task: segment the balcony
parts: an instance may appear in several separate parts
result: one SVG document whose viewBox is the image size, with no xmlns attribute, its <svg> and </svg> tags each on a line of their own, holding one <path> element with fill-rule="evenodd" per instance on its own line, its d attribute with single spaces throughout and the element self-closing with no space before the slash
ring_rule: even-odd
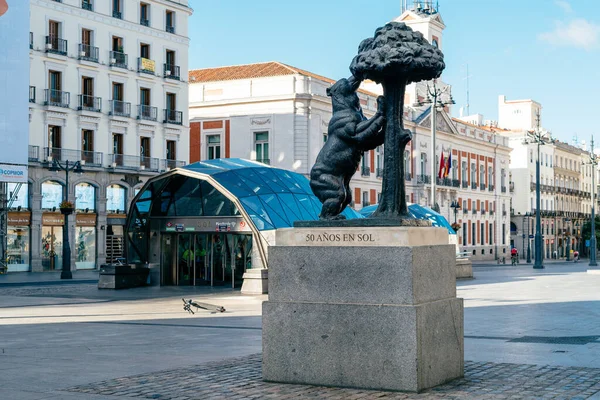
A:
<svg viewBox="0 0 600 400">
<path fill-rule="evenodd" d="M 122 19 L 122 12 L 117 10 L 113 10 L 112 16 L 115 18 L 120 19 Z"/>
<path fill-rule="evenodd" d="M 48 89 L 44 89 L 44 106 L 52 106 L 65 108 L 69 108 L 70 102 L 70 93 L 58 90 Z"/>
<path fill-rule="evenodd" d="M 78 95 L 78 110 L 90 111 L 95 112 L 101 112 L 101 105 L 102 101 L 100 97 L 96 97 L 87 95 Z"/>
<path fill-rule="evenodd" d="M 486 189 L 486 188 L 485 184 L 480 184 L 480 190 L 483 191 Z"/>
<path fill-rule="evenodd" d="M 44 148 L 44 161 L 48 162 L 53 160 L 62 161 L 67 161 L 73 162 L 80 161 L 87 166 L 93 166 L 102 167 L 103 153 L 99 152 L 59 148 Z"/>
<path fill-rule="evenodd" d="M 363 201 L 362 204 L 363 209 L 365 207 L 367 207 L 371 204 L 367 201 Z"/>
<path fill-rule="evenodd" d="M 492 215 L 494 215 L 494 210 L 489 210 L 489 214 Z"/>
<path fill-rule="evenodd" d="M 515 189 L 514 182 L 510 182 L 509 185 L 509 189 L 511 193 L 514 192 L 514 187 Z"/>
<path fill-rule="evenodd" d="M 79 60 L 81 60 L 98 63 L 99 57 L 99 48 L 86 44 L 79 44 L 79 50 L 78 57 L 79 55 Z"/>
<path fill-rule="evenodd" d="M 46 36 L 46 52 L 65 56 L 67 55 L 68 45 L 68 41 L 55 36 Z"/>
<path fill-rule="evenodd" d="M 364 177 L 370 176 L 370 168 L 366 166 L 362 166 L 361 171 L 361 176 L 366 176 Z"/>
<path fill-rule="evenodd" d="M 471 184 L 471 189 L 476 190 L 477 188 L 477 183 L 473 182 Z"/>
<path fill-rule="evenodd" d="M 485 209 L 481 209 L 481 213 L 483 216 L 486 212 L 486 210 Z"/>
<path fill-rule="evenodd" d="M 502 210 L 502 216 L 506 216 L 507 214 L 508 213 L 504 210 L 503 212 Z"/>
<path fill-rule="evenodd" d="M 160 170 L 162 171 L 166 171 L 172 169 L 185 166 L 185 162 L 184 161 L 176 160 L 163 159 L 162 161 L 161 159 L 161 166 Z M 264 164 L 268 164 L 268 162 Z M 261 162 L 263 161 L 258 161 Z"/>
<path fill-rule="evenodd" d="M 477 214 L 477 210 L 475 209 L 473 209 L 472 212 L 473 215 Z"/>
<path fill-rule="evenodd" d="M 28 161 L 31 162 L 38 162 L 40 161 L 39 154 L 39 146 L 37 146 L 29 145 L 28 150 Z"/>
<path fill-rule="evenodd" d="M 410 173 L 406 173 L 405 176 L 405 180 L 409 182 L 410 182 L 412 178 Z M 383 177 L 383 172 L 382 175 Z"/>
<path fill-rule="evenodd" d="M 35 103 L 36 101 L 36 88 L 33 86 L 29 86 L 29 102 L 31 103 Z"/>
<path fill-rule="evenodd" d="M 93 5 L 92 0 L 82 0 L 82 9 L 88 10 L 89 11 L 93 11 Z"/>
<path fill-rule="evenodd" d="M 532 191 L 536 189 L 536 184 L 534 182 L 530 182 L 530 190 L 532 190 Z"/>
<path fill-rule="evenodd" d="M 156 172 L 158 172 L 159 168 L 159 160 L 155 158 L 139 156 L 135 156 L 118 154 L 108 154 L 109 162 L 112 168 L 128 169 L 135 170 L 146 170 Z"/>
<path fill-rule="evenodd" d="M 383 169 L 381 168 L 376 168 L 376 178 L 382 178 L 383 176 Z M 408 173 L 407 175 L 409 175 Z"/>
<path fill-rule="evenodd" d="M 462 181 L 462 188 L 466 188 L 464 189 L 468 188 L 468 181 Z"/>
<path fill-rule="evenodd" d="M 180 80 L 180 67 L 176 65 L 168 64 L 164 64 L 164 78 L 172 79 L 176 80 Z"/>
<path fill-rule="evenodd" d="M 140 57 L 138 59 L 138 72 L 153 75 L 155 75 L 155 62 L 152 60 L 146 58 Z"/>
<path fill-rule="evenodd" d="M 150 26 L 150 22 L 149 19 L 141 17 L 140 20 L 140 25 L 148 27 Z"/>
<path fill-rule="evenodd" d="M 175 28 L 176 27 L 167 25 L 166 27 L 166 31 L 169 33 L 175 33 Z"/>
<path fill-rule="evenodd" d="M 253 161 L 261 163 L 268 165 L 270 165 L 270 159 L 264 158 L 262 159 L 257 159 Z"/>
<path fill-rule="evenodd" d="M 138 119 L 143 120 L 153 121 L 157 121 L 157 109 L 158 108 L 147 105 L 138 105 Z"/>
<path fill-rule="evenodd" d="M 418 175 L 417 178 L 417 183 L 420 184 L 427 184 L 431 183 L 431 181 L 430 176 L 426 175 Z"/>
<path fill-rule="evenodd" d="M 127 69 L 128 67 L 128 55 L 122 52 L 114 51 L 110 51 L 110 65 L 111 67 L 115 67 Z"/>
<path fill-rule="evenodd" d="M 506 186 L 501 186 L 501 193 L 506 193 L 507 190 L 505 189 L 507 189 Z"/>
<path fill-rule="evenodd" d="M 180 111 L 165 109 L 164 112 L 164 121 L 162 122 L 166 123 L 178 125 L 182 125 L 183 121 L 183 115 L 181 111 Z"/>
<path fill-rule="evenodd" d="M 33 49 L 33 32 L 30 32 L 29 39 L 29 48 L 32 49 Z"/>
<path fill-rule="evenodd" d="M 110 102 L 111 106 L 111 110 L 109 114 L 110 115 L 121 117 L 127 117 L 127 118 L 131 116 L 131 103 L 121 101 L 117 100 L 113 100 L 111 101 Z"/>
<path fill-rule="evenodd" d="M 458 188 L 462 185 L 461 184 L 460 180 L 456 179 L 452 179 L 452 186 L 456 188 Z"/>
<path fill-rule="evenodd" d="M 489 185 L 488 188 L 489 191 L 492 192 L 494 191 L 494 185 Z"/>
</svg>

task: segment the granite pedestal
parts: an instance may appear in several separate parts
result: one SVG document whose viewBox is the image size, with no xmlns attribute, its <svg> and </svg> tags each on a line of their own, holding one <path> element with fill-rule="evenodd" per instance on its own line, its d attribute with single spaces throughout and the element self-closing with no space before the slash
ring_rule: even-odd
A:
<svg viewBox="0 0 600 400">
<path fill-rule="evenodd" d="M 263 303 L 263 379 L 267 381 L 417 392 L 463 376 L 464 365 L 463 300 L 456 297 L 455 246 L 448 244 L 447 230 L 438 228 L 388 227 L 368 228 L 294 228 L 278 230 L 275 245 L 269 250 L 269 301 Z"/>
</svg>

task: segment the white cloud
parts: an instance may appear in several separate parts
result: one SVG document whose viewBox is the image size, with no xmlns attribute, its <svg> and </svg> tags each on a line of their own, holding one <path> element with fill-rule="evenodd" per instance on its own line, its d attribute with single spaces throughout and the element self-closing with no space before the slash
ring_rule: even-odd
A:
<svg viewBox="0 0 600 400">
<path fill-rule="evenodd" d="M 572 13 L 573 11 L 572 7 L 571 7 L 570 3 L 564 0 L 555 0 L 555 5 L 561 8 L 564 12 L 568 13 Z"/>
<path fill-rule="evenodd" d="M 597 47 L 600 42 L 600 26 L 583 19 L 575 19 L 567 23 L 561 22 L 557 22 L 554 31 L 542 33 L 538 35 L 538 39 L 545 41 L 555 46 L 565 46 L 585 49 L 590 50 Z"/>
</svg>

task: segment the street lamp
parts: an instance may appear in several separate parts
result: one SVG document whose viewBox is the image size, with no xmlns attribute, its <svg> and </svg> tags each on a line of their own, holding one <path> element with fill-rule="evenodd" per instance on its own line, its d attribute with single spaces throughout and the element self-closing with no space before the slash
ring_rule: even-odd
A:
<svg viewBox="0 0 600 400">
<path fill-rule="evenodd" d="M 531 256 L 530 237 L 530 218 L 532 214 L 526 211 L 525 215 L 527 219 L 527 249 L 526 254 L 527 258 L 526 259 L 526 263 L 531 263 Z"/>
<path fill-rule="evenodd" d="M 438 107 L 441 108 L 455 103 L 450 92 L 450 86 L 448 85 L 442 89 L 438 89 L 434 78 L 430 87 L 429 82 L 426 87 L 427 95 L 425 101 L 417 100 L 414 105 L 416 107 L 420 107 L 427 104 L 431 104 L 431 156 L 432 160 L 431 165 L 431 192 L 430 205 L 433 210 L 437 212 L 441 212 L 436 200 L 436 139 L 437 111 Z M 444 101 L 441 96 L 448 90 L 448 99 Z"/>
<path fill-rule="evenodd" d="M 61 209 L 61 213 L 64 215 L 63 238 L 63 262 L 61 274 L 61 279 L 72 279 L 71 264 L 71 252 L 69 240 L 68 223 L 68 215 L 74 210 Z M 59 160 L 53 159 L 51 166 L 47 168 L 51 171 L 65 171 L 65 181 L 64 202 L 68 202 L 69 196 L 69 172 L 72 171 L 76 173 L 83 173 L 80 161 L 75 162 L 65 161 L 63 165 Z"/>
<path fill-rule="evenodd" d="M 544 267 L 542 260 L 542 241 L 541 218 L 540 214 L 541 210 L 540 201 L 540 146 L 544 145 L 555 141 L 545 132 L 540 129 L 540 116 L 539 111 L 536 114 L 536 128 L 534 131 L 528 132 L 525 140 L 525 144 L 534 143 L 537 145 L 536 174 L 536 210 L 535 214 L 536 218 L 535 249 L 535 262 L 533 266 L 534 269 L 543 269 Z"/>
<path fill-rule="evenodd" d="M 570 261 L 570 251 L 571 233 L 568 225 L 570 220 L 568 218 L 564 220 L 567 225 L 566 233 L 567 231 L 566 238 L 566 243 L 567 241 L 566 250 L 566 261 Z"/>
<path fill-rule="evenodd" d="M 596 197 L 595 176 L 597 172 L 598 158 L 594 153 L 594 139 L 592 135 L 591 142 L 591 151 L 589 156 L 589 160 L 586 164 L 592 166 L 592 177 L 591 198 L 592 202 L 591 213 L 591 227 L 590 250 L 590 257 L 589 266 L 593 267 L 597 266 L 596 257 L 596 243 L 595 220 L 595 207 Z"/>
<path fill-rule="evenodd" d="M 459 202 L 455 200 L 451 203 L 450 207 L 453 208 L 454 212 L 454 222 L 456 225 L 457 221 L 457 215 L 458 211 L 461 207 Z"/>
</svg>

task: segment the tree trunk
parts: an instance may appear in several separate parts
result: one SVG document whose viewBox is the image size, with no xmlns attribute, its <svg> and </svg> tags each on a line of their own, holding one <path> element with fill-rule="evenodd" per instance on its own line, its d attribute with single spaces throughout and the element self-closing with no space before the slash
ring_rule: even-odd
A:
<svg viewBox="0 0 600 400">
<path fill-rule="evenodd" d="M 406 145 L 411 139 L 410 133 L 403 129 L 403 112 L 406 81 L 398 78 L 382 82 L 385 99 L 385 115 L 386 119 L 384 149 L 384 166 L 381 199 L 377 210 L 373 213 L 372 218 L 385 219 L 403 219 L 412 218 L 408 212 L 405 187 L 404 152 Z"/>
</svg>

